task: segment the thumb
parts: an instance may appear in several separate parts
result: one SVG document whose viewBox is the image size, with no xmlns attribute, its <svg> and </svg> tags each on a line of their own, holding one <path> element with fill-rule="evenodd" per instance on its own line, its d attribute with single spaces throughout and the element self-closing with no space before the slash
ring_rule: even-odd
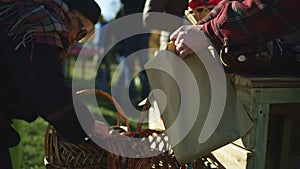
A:
<svg viewBox="0 0 300 169">
<path fill-rule="evenodd" d="M 170 36 L 170 41 L 174 41 L 173 42 L 177 39 L 178 35 L 179 31 L 180 33 L 181 28 L 179 28 L 173 32 Z"/>
</svg>

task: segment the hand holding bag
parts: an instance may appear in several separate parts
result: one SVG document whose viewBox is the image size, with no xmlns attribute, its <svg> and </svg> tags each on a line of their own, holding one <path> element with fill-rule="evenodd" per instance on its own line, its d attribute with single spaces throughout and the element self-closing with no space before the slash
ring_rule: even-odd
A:
<svg viewBox="0 0 300 169">
<path fill-rule="evenodd" d="M 219 86 L 212 83 L 219 83 L 221 79 L 214 79 L 213 75 L 208 72 L 201 59 L 195 54 L 190 55 L 179 62 L 178 58 L 174 53 L 174 47 L 170 43 L 166 50 L 159 51 L 153 59 L 145 65 L 150 84 L 153 89 L 158 89 L 163 92 L 152 92 L 152 97 L 157 101 L 168 136 L 175 155 L 180 164 L 196 159 L 206 154 L 238 139 L 246 134 L 252 126 L 252 122 L 249 118 L 247 113 L 239 101 L 231 83 L 225 78 L 223 89 L 217 89 L 213 86 Z M 209 49 L 210 44 L 204 39 L 202 44 L 204 50 L 199 53 L 205 57 L 214 57 Z M 225 92 L 226 94 L 223 100 L 217 102 L 213 100 L 218 100 L 218 92 Z M 221 112 L 215 112 L 223 103 L 225 111 Z M 220 58 L 214 52 L 215 58 Z M 168 50 L 173 50 L 173 53 Z"/>
</svg>

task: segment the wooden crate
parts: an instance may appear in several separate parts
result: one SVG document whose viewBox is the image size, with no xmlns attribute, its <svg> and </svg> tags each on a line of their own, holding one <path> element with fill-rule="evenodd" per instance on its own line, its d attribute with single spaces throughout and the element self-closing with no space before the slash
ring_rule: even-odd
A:
<svg viewBox="0 0 300 169">
<path fill-rule="evenodd" d="M 245 137 L 218 150 L 213 153 L 222 163 L 226 168 L 233 169 L 245 169 L 294 169 L 300 167 L 300 137 L 297 130 L 299 128 L 300 110 L 300 77 L 294 77 L 285 76 L 277 77 L 256 77 L 235 75 L 231 77 L 239 98 L 245 107 L 254 124 L 253 128 L 250 131 Z"/>
</svg>

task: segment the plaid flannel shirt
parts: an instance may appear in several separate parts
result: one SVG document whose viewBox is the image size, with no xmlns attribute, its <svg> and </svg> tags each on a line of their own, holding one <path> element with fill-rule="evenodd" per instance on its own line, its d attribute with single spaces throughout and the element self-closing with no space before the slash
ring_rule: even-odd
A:
<svg viewBox="0 0 300 169">
<path fill-rule="evenodd" d="M 225 45 L 243 45 L 252 46 L 248 44 L 261 44 L 280 37 L 285 34 L 299 29 L 300 23 L 300 1 L 298 0 L 236 0 L 232 1 L 228 0 L 223 0 L 204 18 L 197 23 L 203 25 L 203 30 L 218 50 Z"/>
<path fill-rule="evenodd" d="M 5 2 L 6 5 L 0 7 L 0 15 L 1 19 L 3 19 L 5 23 L 9 25 L 8 35 L 12 37 L 19 44 L 15 47 L 17 49 L 22 46 L 25 46 L 30 43 L 33 42 L 52 45 L 57 46 L 65 50 L 69 47 L 70 43 L 68 41 L 69 34 L 69 30 L 66 26 L 66 24 L 70 23 L 68 16 L 69 9 L 66 3 L 61 0 L 28 0 L 24 1 L 12 0 L 0 0 L 1 2 Z"/>
</svg>

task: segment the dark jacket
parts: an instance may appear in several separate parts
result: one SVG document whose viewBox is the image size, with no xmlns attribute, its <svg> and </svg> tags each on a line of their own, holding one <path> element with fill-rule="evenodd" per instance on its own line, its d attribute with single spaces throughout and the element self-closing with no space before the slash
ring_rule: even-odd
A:
<svg viewBox="0 0 300 169">
<path fill-rule="evenodd" d="M 151 29 L 166 30 L 174 30 L 183 24 L 183 22 L 179 20 L 170 20 L 166 22 L 155 23 L 157 22 L 157 21 L 161 19 L 159 15 L 158 19 L 155 15 L 151 14 L 151 12 L 155 12 L 164 13 L 176 16 L 182 18 L 184 15 L 184 11 L 187 9 L 188 5 L 188 0 L 146 0 L 146 1 L 143 12 L 143 22 L 145 26 Z"/>
</svg>

